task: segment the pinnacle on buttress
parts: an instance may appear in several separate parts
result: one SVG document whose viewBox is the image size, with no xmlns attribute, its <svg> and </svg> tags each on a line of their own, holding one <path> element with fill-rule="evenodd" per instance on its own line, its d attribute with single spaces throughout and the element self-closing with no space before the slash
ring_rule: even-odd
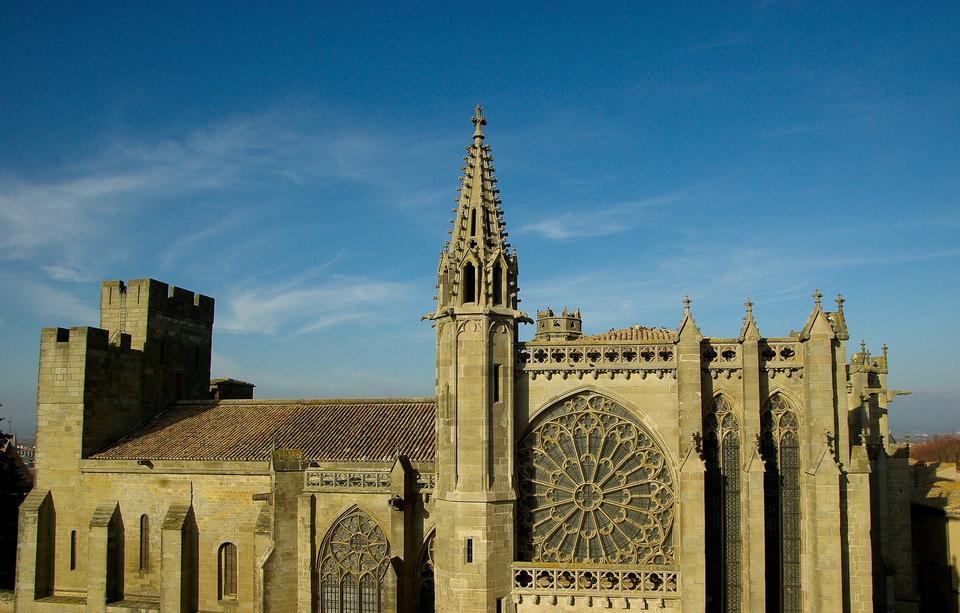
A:
<svg viewBox="0 0 960 613">
<path fill-rule="evenodd" d="M 760 338 L 759 330 L 753 316 L 753 304 L 749 297 L 744 301 L 745 313 L 743 320 L 743 324 L 740 331 L 739 340 L 756 340 Z"/>
<path fill-rule="evenodd" d="M 822 294 L 818 288 L 814 290 L 814 291 L 812 296 L 816 307 L 819 308 L 821 307 Z"/>
<path fill-rule="evenodd" d="M 835 300 L 837 307 L 839 313 L 842 313 L 845 301 L 845 299 L 841 293 L 838 294 Z"/>
</svg>

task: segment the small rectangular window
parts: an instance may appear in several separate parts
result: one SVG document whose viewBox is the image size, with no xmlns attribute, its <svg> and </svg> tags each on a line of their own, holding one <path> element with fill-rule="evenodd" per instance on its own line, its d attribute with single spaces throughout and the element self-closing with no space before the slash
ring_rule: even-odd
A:
<svg viewBox="0 0 960 613">
<path fill-rule="evenodd" d="M 492 388 L 493 402 L 500 402 L 500 382 L 501 364 L 493 364 L 492 381 Z"/>
<path fill-rule="evenodd" d="M 469 538 L 466 541 L 466 563 L 473 563 L 473 539 Z"/>
<path fill-rule="evenodd" d="M 77 549 L 77 534 L 74 529 L 70 534 L 70 551 L 69 566 L 70 570 L 76 570 L 77 554 L 76 547 Z"/>
</svg>

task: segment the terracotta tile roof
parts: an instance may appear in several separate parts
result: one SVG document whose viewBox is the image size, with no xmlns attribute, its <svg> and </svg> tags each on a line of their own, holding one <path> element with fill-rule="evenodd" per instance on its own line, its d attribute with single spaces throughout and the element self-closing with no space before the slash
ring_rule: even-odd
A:
<svg viewBox="0 0 960 613">
<path fill-rule="evenodd" d="M 648 327 L 637 325 L 626 328 L 617 330 L 611 330 L 605 333 L 589 336 L 583 336 L 577 341 L 594 342 L 617 341 L 658 341 L 673 342 L 674 331 L 669 329 Z"/>
<path fill-rule="evenodd" d="M 414 398 L 409 399 L 357 400 L 233 400 L 180 403 L 93 456 L 98 459 L 223 460 L 255 461 L 268 459 L 272 447 L 300 449 L 308 461 L 391 461 L 398 452 L 414 461 L 433 461 L 435 457 L 435 403 L 433 399 Z"/>
</svg>

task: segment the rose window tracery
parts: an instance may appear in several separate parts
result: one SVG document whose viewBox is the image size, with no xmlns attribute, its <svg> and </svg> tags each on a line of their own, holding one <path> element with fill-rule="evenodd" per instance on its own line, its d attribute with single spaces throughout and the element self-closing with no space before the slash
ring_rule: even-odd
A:
<svg viewBox="0 0 960 613">
<path fill-rule="evenodd" d="M 594 393 L 583 393 L 566 400 L 541 416 L 521 441 L 518 447 L 520 552 L 525 560 L 579 564 L 673 564 L 674 483 L 664 454 L 647 430 L 624 408 L 610 399 Z"/>
</svg>

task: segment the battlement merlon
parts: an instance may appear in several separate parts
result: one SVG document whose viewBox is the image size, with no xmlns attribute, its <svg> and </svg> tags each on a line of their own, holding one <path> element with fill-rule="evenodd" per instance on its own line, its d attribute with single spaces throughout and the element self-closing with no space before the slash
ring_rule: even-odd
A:
<svg viewBox="0 0 960 613">
<path fill-rule="evenodd" d="M 129 351 L 131 347 L 131 335 L 123 333 L 119 334 L 115 342 L 111 343 L 109 330 L 88 326 L 79 326 L 70 328 L 54 327 L 42 328 L 41 333 L 41 347 L 61 345 L 72 343 L 83 343 L 87 348 L 105 350 L 112 347 L 121 351 Z"/>
<path fill-rule="evenodd" d="M 116 280 L 109 280 L 101 282 L 101 319 L 104 315 L 104 312 L 122 306 L 128 309 L 147 309 L 171 315 L 193 319 L 213 324 L 215 300 L 211 297 L 149 278 L 126 281 Z"/>
</svg>

